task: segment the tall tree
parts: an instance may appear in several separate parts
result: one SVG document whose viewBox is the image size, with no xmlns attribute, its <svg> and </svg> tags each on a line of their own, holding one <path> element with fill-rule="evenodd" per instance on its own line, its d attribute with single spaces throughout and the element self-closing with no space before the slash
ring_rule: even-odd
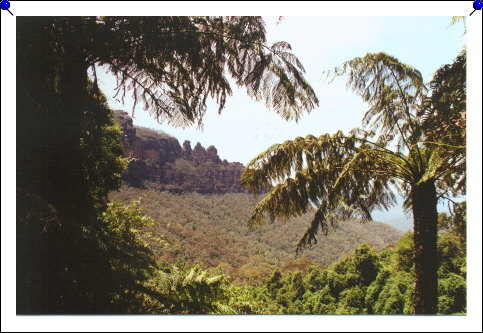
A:
<svg viewBox="0 0 483 333">
<path fill-rule="evenodd" d="M 465 192 L 465 164 L 464 123 L 461 121 L 455 125 L 453 117 L 464 118 L 466 97 L 465 66 L 466 59 L 464 51 L 453 63 L 438 70 L 428 90 L 419 71 L 384 53 L 371 54 L 350 60 L 329 73 L 330 78 L 345 75 L 348 79 L 347 83 L 370 107 L 363 119 L 363 129 L 353 129 L 348 135 L 341 132 L 330 135 L 300 137 L 270 147 L 251 161 L 242 176 L 242 184 L 258 193 L 267 188 L 271 188 L 267 195 L 258 203 L 249 222 L 251 226 L 265 222 L 267 215 L 272 221 L 276 218 L 284 219 L 315 211 L 314 218 L 298 245 L 298 250 L 317 242 L 316 235 L 320 231 L 326 234 L 340 219 L 357 218 L 371 220 L 371 212 L 378 209 L 386 209 L 395 203 L 394 191 L 401 193 L 405 197 L 404 206 L 412 211 L 414 220 L 415 268 L 416 279 L 414 312 L 418 314 L 423 313 L 431 314 L 437 312 L 437 220 L 437 201 L 447 197 L 450 190 L 454 196 Z M 434 130 L 433 124 L 440 124 L 441 119 L 445 119 L 450 131 Z M 424 113 L 427 117 L 417 117 Z"/>
</svg>

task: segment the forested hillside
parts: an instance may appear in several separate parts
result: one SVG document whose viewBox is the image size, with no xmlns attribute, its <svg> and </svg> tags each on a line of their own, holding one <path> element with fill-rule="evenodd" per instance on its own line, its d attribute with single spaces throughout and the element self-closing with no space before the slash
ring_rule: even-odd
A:
<svg viewBox="0 0 483 333">
<path fill-rule="evenodd" d="M 201 263 L 205 268 L 217 267 L 236 281 L 257 284 L 276 267 L 283 270 L 307 269 L 310 263 L 325 267 L 352 252 L 359 244 L 367 243 L 378 249 L 390 244 L 395 244 L 403 234 L 387 225 L 378 222 L 362 223 L 355 221 L 348 221 L 341 223 L 340 228 L 322 237 L 317 245 L 306 249 L 296 257 L 295 249 L 301 230 L 310 219 L 309 215 L 294 219 L 282 224 L 269 224 L 250 230 L 246 223 L 258 200 L 252 194 L 234 193 L 219 195 L 204 195 L 192 192 L 178 195 L 151 189 L 140 189 L 124 185 L 120 191 L 111 193 L 110 198 L 128 203 L 133 200 L 140 199 L 140 206 L 144 209 L 143 213 L 154 219 L 157 223 L 151 232 L 165 236 L 172 246 L 157 249 L 156 253 L 162 260 L 186 264 Z"/>
<path fill-rule="evenodd" d="M 233 92 L 230 81 L 285 120 L 297 120 L 318 107 L 319 101 L 289 43 L 281 41 L 268 46 L 264 19 L 250 16 L 48 17 L 17 17 L 16 135 L 16 300 L 16 315 L 62 314 L 466 314 L 466 203 L 453 200 L 466 193 L 466 48 L 450 63 L 439 68 L 429 83 L 424 82 L 420 71 L 381 51 L 347 61 L 329 73 L 329 77 L 347 76 L 347 84 L 369 107 L 361 125 L 349 132 L 315 133 L 273 144 L 245 165 L 220 159 L 214 146 L 206 147 L 186 141 L 182 145 L 172 136 L 145 128 L 135 128 L 126 112 L 112 110 L 98 84 L 97 71 L 103 70 L 116 79 L 115 98 L 141 104 L 156 121 L 182 126 L 201 126 L 211 100 L 217 103 L 220 114 Z M 393 207 L 397 193 L 403 197 L 406 210 L 412 210 L 414 233 L 404 234 L 387 225 L 371 221 L 373 212 Z M 450 201 L 451 216 L 437 211 L 440 200 Z"/>
</svg>

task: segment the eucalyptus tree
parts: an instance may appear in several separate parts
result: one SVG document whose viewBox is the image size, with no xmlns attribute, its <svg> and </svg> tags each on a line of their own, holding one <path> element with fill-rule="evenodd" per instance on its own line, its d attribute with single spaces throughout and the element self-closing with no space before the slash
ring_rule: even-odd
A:
<svg viewBox="0 0 483 333">
<path fill-rule="evenodd" d="M 347 85 L 361 97 L 370 106 L 362 121 L 362 128 L 356 128 L 346 134 L 340 131 L 333 134 L 324 134 L 317 137 L 310 135 L 273 145 L 253 159 L 242 174 L 242 183 L 256 193 L 268 192 L 255 208 L 249 222 L 250 227 L 262 224 L 267 220 L 284 219 L 312 212 L 314 216 L 306 232 L 298 243 L 297 251 L 308 245 L 316 244 L 319 231 L 326 235 L 342 219 L 357 218 L 371 221 L 371 211 L 387 209 L 396 203 L 395 193 L 399 191 L 404 197 L 404 207 L 411 210 L 414 219 L 415 265 L 415 313 L 437 313 L 437 220 L 437 202 L 445 198 L 450 199 L 449 192 L 455 195 L 465 192 L 465 171 L 464 116 L 466 98 L 465 63 L 466 59 L 464 51 L 453 64 L 445 66 L 437 72 L 429 88 L 424 84 L 421 72 L 384 53 L 370 54 L 346 62 L 327 74 L 332 79 L 341 76 L 347 76 Z M 440 130 L 437 126 L 444 123 L 452 130 Z M 455 124 L 455 117 L 461 122 Z"/>
</svg>

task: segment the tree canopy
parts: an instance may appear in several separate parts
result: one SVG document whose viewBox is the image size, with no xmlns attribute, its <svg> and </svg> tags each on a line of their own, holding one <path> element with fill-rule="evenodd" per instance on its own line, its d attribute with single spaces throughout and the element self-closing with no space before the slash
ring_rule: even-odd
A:
<svg viewBox="0 0 483 333">
<path fill-rule="evenodd" d="M 117 77 L 117 92 L 122 101 L 129 91 L 134 100 L 134 108 L 139 101 L 160 122 L 166 121 L 178 125 L 201 124 L 208 98 L 214 99 L 219 105 L 219 111 L 223 110 L 227 97 L 233 92 L 227 77 L 232 77 L 238 86 L 245 87 L 248 95 L 258 100 L 264 100 L 267 106 L 286 119 L 298 119 L 304 111 L 310 111 L 319 104 L 315 93 L 303 77 L 304 67 L 292 52 L 290 44 L 282 41 L 267 46 L 265 24 L 260 17 L 181 17 L 98 17 L 58 18 L 46 25 L 47 29 L 62 35 L 75 34 L 79 43 L 78 50 L 85 60 L 85 66 L 93 69 L 95 74 L 95 66 L 104 66 Z"/>
</svg>

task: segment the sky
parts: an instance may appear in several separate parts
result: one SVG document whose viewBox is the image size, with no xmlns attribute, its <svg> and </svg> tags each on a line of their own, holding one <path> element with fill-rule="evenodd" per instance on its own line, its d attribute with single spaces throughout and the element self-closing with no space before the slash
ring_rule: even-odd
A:
<svg viewBox="0 0 483 333">
<path fill-rule="evenodd" d="M 306 78 L 315 91 L 320 103 L 310 114 L 306 114 L 297 122 L 284 120 L 266 107 L 263 102 L 258 102 L 248 97 L 244 89 L 236 87 L 232 79 L 231 83 L 234 93 L 228 100 L 222 113 L 218 115 L 216 103 L 209 103 L 207 113 L 203 120 L 204 126 L 202 131 L 197 125 L 184 129 L 157 123 L 141 105 L 137 106 L 134 113 L 134 124 L 161 130 L 176 137 L 181 143 L 185 140 L 191 141 L 193 146 L 199 141 L 205 148 L 211 145 L 216 147 L 221 158 L 246 164 L 253 158 L 272 144 L 310 134 L 318 136 L 324 133 L 332 133 L 338 130 L 346 131 L 359 126 L 363 115 L 369 106 L 352 92 L 346 89 L 343 77 L 329 84 L 323 78 L 323 71 L 331 69 L 354 57 L 363 56 L 367 53 L 385 52 L 412 66 L 421 71 L 425 80 L 429 81 L 436 70 L 443 64 L 451 63 L 462 49 L 465 42 L 464 29 L 461 23 L 448 28 L 451 17 L 291 17 L 287 16 L 277 25 L 277 17 L 265 17 L 268 41 L 269 45 L 277 41 L 286 41 L 291 44 L 293 52 L 301 61 L 306 71 Z M 115 78 L 110 74 L 101 71 L 98 76 L 100 86 L 107 96 L 111 108 L 132 112 L 133 99 L 126 98 L 124 105 L 114 99 Z"/>
<path fill-rule="evenodd" d="M 267 108 L 263 102 L 258 102 L 250 98 L 243 88 L 237 87 L 232 79 L 230 82 L 234 92 L 232 96 L 228 98 L 225 109 L 219 115 L 217 106 L 214 102 L 208 104 L 208 110 L 203 120 L 203 130 L 196 125 L 186 128 L 173 127 L 167 124 L 160 124 L 140 105 L 135 107 L 133 123 L 137 125 L 161 130 L 177 138 L 181 144 L 186 140 L 190 140 L 193 147 L 199 141 L 205 148 L 211 145 L 215 146 L 221 159 L 240 162 L 246 165 L 250 160 L 273 144 L 312 134 L 316 136 L 341 130 L 345 132 L 360 126 L 362 117 L 368 107 L 355 93 L 345 87 L 345 77 L 339 78 L 330 84 L 324 79 L 323 72 L 341 64 L 345 61 L 370 53 L 384 52 L 419 70 L 426 82 L 430 81 L 435 71 L 442 65 L 451 63 L 465 45 L 464 26 L 461 22 L 449 27 L 451 16 L 423 17 L 368 17 L 316 17 L 286 16 L 278 23 L 278 16 L 264 17 L 269 45 L 278 41 L 285 41 L 291 44 L 293 52 L 303 64 L 306 72 L 306 78 L 313 88 L 319 100 L 319 106 L 310 113 L 303 115 L 299 121 L 286 121 Z M 102 70 L 98 70 L 99 85 L 108 98 L 109 105 L 114 109 L 122 109 L 131 113 L 133 104 L 132 98 L 126 97 L 124 105 L 114 98 L 116 81 L 112 74 Z M 399 205 L 386 212 L 375 212 L 373 217 L 377 220 L 385 222 L 392 220 L 406 220 L 408 227 L 412 224 L 409 217 L 404 214 L 400 204 L 402 200 L 398 197 Z M 441 205 L 440 210 L 447 209 Z"/>
<path fill-rule="evenodd" d="M 94 6 L 89 2 L 53 1 L 11 1 L 12 16 L 7 12 L 1 11 L 1 57 L 2 61 L 1 82 L 1 221 L 1 299 L 2 331 L 62 331 L 74 329 L 90 331 L 195 331 L 222 332 L 240 329 L 250 331 L 367 331 L 374 332 L 397 331 L 470 331 L 481 332 L 482 314 L 481 290 L 482 282 L 482 212 L 481 208 L 482 158 L 482 104 L 481 100 L 482 82 L 482 11 L 467 16 L 473 11 L 472 1 L 455 1 L 331 1 L 299 1 L 267 2 L 213 2 L 138 1 L 120 3 L 96 1 Z M 149 127 L 160 128 L 181 140 L 200 141 L 205 147 L 215 143 L 221 157 L 233 161 L 245 162 L 271 144 L 300 135 L 297 131 L 315 134 L 358 126 L 365 107 L 354 94 L 345 91 L 343 82 L 329 86 L 320 80 L 321 72 L 352 58 L 368 52 L 384 51 L 419 69 L 427 81 L 440 65 L 450 62 L 460 50 L 464 42 L 462 27 L 454 26 L 448 29 L 449 17 L 457 15 L 467 17 L 468 62 L 468 253 L 468 314 L 464 316 L 411 317 L 407 316 L 192 316 L 185 317 L 175 316 L 88 316 L 15 316 L 15 274 L 11 273 L 15 263 L 15 222 L 15 167 L 14 159 L 16 146 L 11 143 L 16 134 L 15 103 L 16 87 L 15 82 L 15 20 L 16 16 L 100 15 L 285 15 L 286 19 L 279 25 L 275 25 L 275 18 L 267 19 L 268 38 L 272 41 L 284 40 L 289 42 L 307 70 L 306 76 L 314 88 L 321 102 L 320 107 L 296 125 L 284 122 L 258 103 L 251 101 L 241 91 L 229 99 L 222 117 L 212 111 L 207 114 L 204 133 L 193 129 L 183 130 L 157 126 L 141 109 L 136 111 L 135 123 Z M 248 136 L 249 124 L 259 129 L 253 136 Z M 223 137 L 223 133 L 234 133 L 233 137 Z M 130 111 L 130 105 L 118 107 Z M 305 16 L 298 19 L 290 15 Z M 241 110 L 243 117 L 236 116 Z"/>
</svg>

